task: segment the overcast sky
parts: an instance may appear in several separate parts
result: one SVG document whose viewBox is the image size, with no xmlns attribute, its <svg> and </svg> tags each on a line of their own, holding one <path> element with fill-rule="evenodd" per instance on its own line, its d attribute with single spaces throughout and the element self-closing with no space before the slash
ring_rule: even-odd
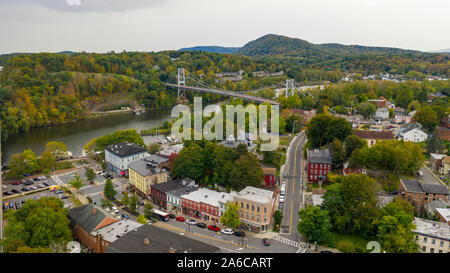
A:
<svg viewBox="0 0 450 273">
<path fill-rule="evenodd" d="M 157 51 L 202 45 L 240 46 L 265 34 L 272 33 L 303 39 L 315 43 L 335 43 L 395 47 L 425 51 L 450 48 L 450 0 L 444 0 L 193 0 L 0 0 L 0 53 L 23 52 L 56 52 L 65 50 L 94 52 L 121 51 Z"/>
</svg>

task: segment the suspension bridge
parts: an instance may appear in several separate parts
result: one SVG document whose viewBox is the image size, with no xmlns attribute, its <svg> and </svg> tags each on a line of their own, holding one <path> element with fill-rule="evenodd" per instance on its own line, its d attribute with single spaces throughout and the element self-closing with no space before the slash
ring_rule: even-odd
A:
<svg viewBox="0 0 450 273">
<path fill-rule="evenodd" d="M 248 95 L 246 93 L 254 91 L 263 90 L 260 88 L 255 90 L 241 91 L 231 91 L 219 89 L 208 84 L 204 82 L 200 79 L 192 75 L 186 75 L 184 68 L 178 68 L 177 75 L 177 84 L 169 83 L 164 83 L 165 86 L 178 89 L 178 100 L 186 99 L 186 95 L 185 91 L 189 90 L 194 92 L 209 93 L 231 97 L 240 98 L 244 100 L 251 101 L 259 103 L 268 103 L 272 105 L 281 105 L 277 101 L 254 96 Z M 308 93 L 307 93 L 295 87 L 295 82 L 292 78 L 292 80 L 286 80 L 286 87 L 285 96 L 292 96 L 296 90 L 304 95 L 308 95 L 312 97 L 317 101 L 318 100 Z M 191 81 L 190 85 L 186 85 L 186 79 L 189 79 Z M 198 86 L 192 86 L 192 84 L 196 85 Z"/>
</svg>

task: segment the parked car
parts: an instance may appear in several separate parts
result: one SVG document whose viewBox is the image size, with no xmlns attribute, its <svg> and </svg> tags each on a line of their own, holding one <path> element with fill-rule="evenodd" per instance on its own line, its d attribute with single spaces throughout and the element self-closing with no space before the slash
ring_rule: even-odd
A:
<svg viewBox="0 0 450 273">
<path fill-rule="evenodd" d="M 38 188 L 35 186 L 31 186 L 30 189 L 32 190 L 36 190 Z"/>
<path fill-rule="evenodd" d="M 226 229 L 222 229 L 221 232 L 222 233 L 228 235 L 232 235 L 233 233 L 232 229 L 228 229 L 230 228 Z"/>
<path fill-rule="evenodd" d="M 15 204 L 14 204 L 16 209 L 19 209 L 21 206 L 19 202 L 17 201 L 16 200 Z"/>
<path fill-rule="evenodd" d="M 264 245 L 266 246 L 270 246 L 271 243 L 269 239 L 267 238 L 263 238 L 262 240 Z"/>
<path fill-rule="evenodd" d="M 34 178 L 33 177 L 33 181 L 40 181 L 40 178 L 38 177 Z"/>
<path fill-rule="evenodd" d="M 19 185 L 22 183 L 20 181 L 16 181 L 11 184 L 13 185 Z"/>
<path fill-rule="evenodd" d="M 60 198 L 61 199 L 67 199 L 70 197 L 68 195 L 64 194 L 62 194 Z"/>
<path fill-rule="evenodd" d="M 278 209 L 281 211 L 283 211 L 284 205 L 284 203 L 279 203 Z"/>
<path fill-rule="evenodd" d="M 170 214 L 168 215 L 170 219 L 171 217 L 173 220 L 176 216 L 174 214 Z"/>
<path fill-rule="evenodd" d="M 40 188 L 44 188 L 47 187 L 43 184 L 40 184 L 36 187 Z"/>
<path fill-rule="evenodd" d="M 5 189 L 7 188 L 7 185 L 2 185 L 2 188 Z"/>
<path fill-rule="evenodd" d="M 185 222 L 190 225 L 195 225 L 196 223 L 196 221 L 191 219 L 189 219 Z"/>
<path fill-rule="evenodd" d="M 182 222 L 186 221 L 185 220 L 183 217 L 179 216 L 180 217 L 176 217 L 176 220 Z"/>
<path fill-rule="evenodd" d="M 138 202 L 139 206 L 144 206 L 144 202 L 142 201 L 140 201 Z"/>
<path fill-rule="evenodd" d="M 33 185 L 34 183 L 34 181 L 30 180 L 32 181 L 28 180 L 26 181 L 25 181 L 24 185 L 27 186 Z"/>
<path fill-rule="evenodd" d="M 8 203 L 3 203 L 2 208 L 3 210 L 7 210 L 9 208 Z"/>
<path fill-rule="evenodd" d="M 196 226 L 202 228 L 206 228 L 206 224 L 200 222 L 196 224 Z"/>
<path fill-rule="evenodd" d="M 215 225 L 209 225 L 208 228 L 209 230 L 216 231 L 216 232 L 220 231 L 220 228 Z"/>
<path fill-rule="evenodd" d="M 121 212 L 115 207 L 112 207 L 112 212 L 117 215 L 118 214 Z"/>
<path fill-rule="evenodd" d="M 14 209 L 14 203 L 10 202 L 9 205 L 9 209 Z"/>
<path fill-rule="evenodd" d="M 284 197 L 282 194 L 279 199 L 280 204 L 281 203 L 284 203 Z"/>
<path fill-rule="evenodd" d="M 7 192 L 3 192 L 3 195 L 6 196 L 12 195 L 12 193 L 8 191 Z"/>
<path fill-rule="evenodd" d="M 61 189 L 58 189 L 53 192 L 56 194 L 60 194 L 65 192 Z"/>
<path fill-rule="evenodd" d="M 234 231 L 234 235 L 238 237 L 245 237 L 245 232 L 241 231 L 236 231 L 235 233 Z"/>
<path fill-rule="evenodd" d="M 11 192 L 15 194 L 21 193 L 20 192 L 20 191 L 16 189 L 12 189 Z"/>
<path fill-rule="evenodd" d="M 46 186 L 50 186 L 49 185 L 47 182 L 43 182 L 42 185 Z"/>
<path fill-rule="evenodd" d="M 125 214 L 123 214 L 121 215 L 122 219 L 129 219 L 129 216 Z"/>
<path fill-rule="evenodd" d="M 24 192 L 30 191 L 31 190 L 27 187 L 23 187 L 22 190 Z"/>
<path fill-rule="evenodd" d="M 423 176 L 423 172 L 422 171 L 418 171 L 417 174 L 418 176 L 422 177 Z"/>
</svg>

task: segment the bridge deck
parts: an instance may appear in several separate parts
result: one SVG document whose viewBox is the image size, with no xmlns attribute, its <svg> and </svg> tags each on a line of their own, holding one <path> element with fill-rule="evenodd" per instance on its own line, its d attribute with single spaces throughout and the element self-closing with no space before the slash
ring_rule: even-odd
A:
<svg viewBox="0 0 450 273">
<path fill-rule="evenodd" d="M 210 93 L 227 96 L 241 98 L 245 100 L 253 101 L 261 103 L 269 103 L 273 105 L 279 105 L 279 102 L 271 100 L 253 96 L 246 95 L 241 93 L 229 92 L 199 87 L 187 86 L 180 85 L 168 83 L 164 83 L 165 85 L 169 87 L 178 88 L 184 90 L 189 90 L 197 92 Z"/>
</svg>

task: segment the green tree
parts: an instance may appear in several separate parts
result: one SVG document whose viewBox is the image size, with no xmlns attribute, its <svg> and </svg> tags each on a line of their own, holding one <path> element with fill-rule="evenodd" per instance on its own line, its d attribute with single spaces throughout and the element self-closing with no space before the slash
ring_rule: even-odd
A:
<svg viewBox="0 0 450 273">
<path fill-rule="evenodd" d="M 66 157 L 67 149 L 66 145 L 63 142 L 51 141 L 46 144 L 45 151 L 51 152 L 56 158 L 62 158 Z"/>
<path fill-rule="evenodd" d="M 233 189 L 240 190 L 247 186 L 258 186 L 262 183 L 264 176 L 258 159 L 254 155 L 249 153 L 249 154 L 242 156 L 237 160 L 233 163 L 233 167 L 230 173 L 229 184 Z"/>
<path fill-rule="evenodd" d="M 108 178 L 106 181 L 104 188 L 104 193 L 105 197 L 109 199 L 109 200 L 113 200 L 115 196 L 117 193 L 113 186 L 111 179 Z"/>
<path fill-rule="evenodd" d="M 183 148 L 174 161 L 173 172 L 174 177 L 179 177 L 184 178 L 188 177 L 197 181 L 199 181 L 203 178 L 204 174 L 204 168 L 205 166 L 203 149 L 198 145 L 193 143 L 187 147 Z"/>
<path fill-rule="evenodd" d="M 366 119 L 371 117 L 375 114 L 376 110 L 376 106 L 373 104 L 368 102 L 364 102 L 364 103 L 359 104 L 357 108 L 359 113 Z"/>
<path fill-rule="evenodd" d="M 74 177 L 69 183 L 69 185 L 75 189 L 76 189 L 77 194 L 76 197 L 78 200 L 78 193 L 79 189 L 83 187 L 84 185 L 84 183 L 80 176 L 77 174 L 79 173 L 75 173 Z"/>
<path fill-rule="evenodd" d="M 96 178 L 96 174 L 94 170 L 91 168 L 85 168 L 85 175 L 88 181 L 92 184 L 95 178 Z"/>
<path fill-rule="evenodd" d="M 21 178 L 24 174 L 31 174 L 35 172 L 35 171 L 39 169 L 39 167 L 35 154 L 30 149 L 26 150 L 21 154 L 13 154 L 13 155 L 9 164 L 10 168 L 10 172 L 7 173 L 7 177 L 17 178 Z"/>
<path fill-rule="evenodd" d="M 228 202 L 226 205 L 226 210 L 220 219 L 220 222 L 226 226 L 235 229 L 239 228 L 241 224 L 239 217 L 239 212 L 238 205 L 234 203 Z"/>
<path fill-rule="evenodd" d="M 279 210 L 276 210 L 273 215 L 274 221 L 274 225 L 276 230 L 279 231 L 279 228 L 282 222 L 283 217 L 283 213 Z"/>
<path fill-rule="evenodd" d="M 160 145 L 157 143 L 153 143 L 151 144 L 150 144 L 148 148 L 148 152 L 151 154 L 154 154 L 160 151 Z"/>
<path fill-rule="evenodd" d="M 307 241 L 311 243 L 324 244 L 329 242 L 329 237 L 331 229 L 331 224 L 329 215 L 328 211 L 320 209 L 319 207 L 308 206 L 308 207 L 303 209 L 298 212 L 299 216 L 299 221 L 297 227 L 299 232 L 305 236 Z"/>
<path fill-rule="evenodd" d="M 435 128 L 433 131 L 431 138 L 428 140 L 427 147 L 427 152 L 430 153 L 438 153 L 438 154 L 442 153 L 444 149 L 442 141 L 440 137 L 440 133 L 438 128 Z"/>
<path fill-rule="evenodd" d="M 145 218 L 150 219 L 152 216 L 153 212 L 153 208 L 152 204 L 148 202 L 144 206 L 144 214 Z"/>
<path fill-rule="evenodd" d="M 102 204 L 102 208 L 107 208 L 111 209 L 113 207 L 113 203 L 108 199 L 103 199 L 101 200 Z"/>
<path fill-rule="evenodd" d="M 128 195 L 128 193 L 124 193 L 121 201 L 120 202 L 122 206 L 127 207 L 130 205 L 130 199 Z"/>
<path fill-rule="evenodd" d="M 43 169 L 49 169 L 49 170 L 54 168 L 56 160 L 52 153 L 48 151 L 45 151 L 38 160 L 39 169 L 45 170 Z"/>
<path fill-rule="evenodd" d="M 302 119 L 301 115 L 290 115 L 286 120 L 286 131 L 287 131 L 294 134 L 300 132 L 300 131 L 302 128 Z"/>
<path fill-rule="evenodd" d="M 338 168 L 342 167 L 342 165 L 345 159 L 345 154 L 342 142 L 337 139 L 334 139 L 332 143 L 330 145 L 331 151 L 333 156 L 332 160 L 333 168 Z"/>
<path fill-rule="evenodd" d="M 349 135 L 345 140 L 344 145 L 346 158 L 349 158 L 354 150 L 359 149 L 366 147 L 367 147 L 367 140 L 361 138 L 355 135 Z"/>
<path fill-rule="evenodd" d="M 132 214 L 136 214 L 137 212 L 138 201 L 139 201 L 136 195 L 132 195 L 131 199 L 130 197 L 129 207 Z"/>
<path fill-rule="evenodd" d="M 425 106 L 416 112 L 416 113 L 413 118 L 418 122 L 425 128 L 430 131 L 430 132 L 434 130 L 435 126 L 439 125 L 439 120 L 437 115 L 435 111 L 429 106 Z"/>
<path fill-rule="evenodd" d="M 139 214 L 139 215 L 136 220 L 138 223 L 144 224 L 148 224 L 148 220 L 146 218 L 143 214 Z"/>
</svg>

